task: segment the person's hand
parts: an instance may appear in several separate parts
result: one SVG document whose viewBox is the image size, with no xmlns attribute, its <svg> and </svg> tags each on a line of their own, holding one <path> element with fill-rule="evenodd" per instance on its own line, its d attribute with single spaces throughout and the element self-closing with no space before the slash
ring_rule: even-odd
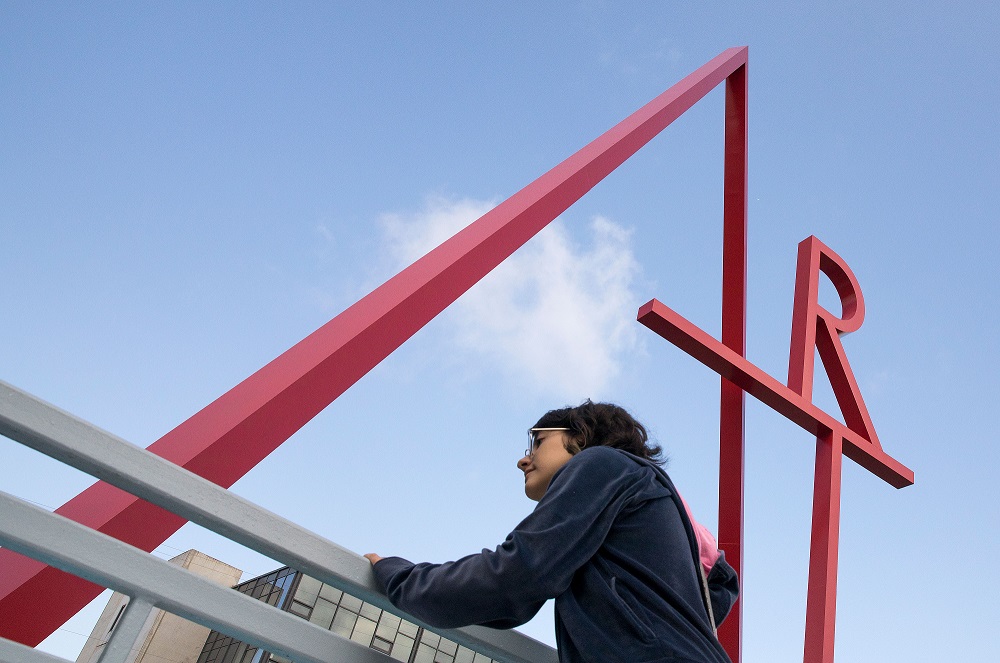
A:
<svg viewBox="0 0 1000 663">
<path fill-rule="evenodd" d="M 373 566 L 383 558 L 377 554 L 373 553 L 369 553 L 364 555 L 365 558 L 369 560 L 369 561 Z"/>
</svg>

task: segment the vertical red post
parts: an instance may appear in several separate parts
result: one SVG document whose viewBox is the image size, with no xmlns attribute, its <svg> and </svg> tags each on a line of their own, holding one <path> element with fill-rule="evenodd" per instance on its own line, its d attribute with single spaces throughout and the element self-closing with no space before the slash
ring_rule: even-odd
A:
<svg viewBox="0 0 1000 663">
<path fill-rule="evenodd" d="M 811 542 L 807 600 L 804 651 L 804 663 L 834 663 L 834 637 L 836 613 L 837 567 L 838 562 L 843 439 L 838 433 L 831 432 L 818 437 L 815 467 Z"/>
<path fill-rule="evenodd" d="M 745 356 L 746 317 L 747 229 L 747 65 L 745 64 L 726 78 L 726 109 L 725 130 L 722 330 L 722 343 L 741 356 Z M 745 393 L 740 387 L 726 379 L 722 379 L 720 406 L 719 541 L 727 559 L 742 580 L 744 488 L 744 427 Z M 734 663 L 741 662 L 742 596 L 720 629 L 719 639 Z"/>
</svg>

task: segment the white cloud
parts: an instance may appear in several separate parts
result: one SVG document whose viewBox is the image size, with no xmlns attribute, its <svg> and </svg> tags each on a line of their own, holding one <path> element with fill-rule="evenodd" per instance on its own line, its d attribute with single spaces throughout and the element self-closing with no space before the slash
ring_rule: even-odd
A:
<svg viewBox="0 0 1000 663">
<path fill-rule="evenodd" d="M 630 248 L 630 231 L 600 216 L 590 221 L 588 246 L 580 246 L 564 223 L 557 219 L 464 295 L 453 306 L 446 320 L 460 348 L 484 356 L 492 369 L 499 369 L 521 384 L 568 399 L 597 398 L 620 372 L 622 358 L 638 346 L 635 314 L 639 303 L 631 287 L 640 270 Z M 390 214 L 383 217 L 388 249 L 399 268 L 407 265 L 492 208 L 494 203 L 467 199 L 453 200 L 430 198 L 422 211 L 408 215 Z"/>
<path fill-rule="evenodd" d="M 414 214 L 406 215 L 390 213 L 383 215 L 381 219 L 391 257 L 396 261 L 398 267 L 405 267 L 437 246 L 494 207 L 496 203 L 492 201 L 483 201 L 468 199 L 453 200 L 438 196 L 428 198 L 423 210 Z"/>
</svg>

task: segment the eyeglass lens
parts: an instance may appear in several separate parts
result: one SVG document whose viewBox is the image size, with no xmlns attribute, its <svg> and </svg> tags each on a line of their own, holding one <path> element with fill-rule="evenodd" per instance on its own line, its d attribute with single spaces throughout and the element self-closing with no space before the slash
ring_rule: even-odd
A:
<svg viewBox="0 0 1000 663">
<path fill-rule="evenodd" d="M 546 427 L 544 428 L 540 428 L 530 429 L 528 432 L 528 440 L 529 446 L 525 451 L 524 456 L 532 458 L 539 445 L 538 434 L 545 431 L 568 431 L 572 429 L 561 427 Z"/>
<path fill-rule="evenodd" d="M 537 447 L 537 433 L 534 431 L 528 431 L 528 446 L 524 453 L 524 457 L 532 458 Z"/>
</svg>

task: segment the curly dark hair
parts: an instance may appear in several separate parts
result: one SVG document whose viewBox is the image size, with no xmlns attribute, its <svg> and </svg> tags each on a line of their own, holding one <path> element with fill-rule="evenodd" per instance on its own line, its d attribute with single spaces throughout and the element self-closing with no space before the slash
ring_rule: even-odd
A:
<svg viewBox="0 0 1000 663">
<path fill-rule="evenodd" d="M 660 446 L 650 442 L 645 427 L 620 406 L 609 403 L 595 403 L 588 399 L 578 406 L 551 410 L 541 417 L 534 426 L 538 428 L 567 428 L 572 439 L 566 450 L 574 454 L 585 448 L 595 446 L 607 446 L 623 450 L 661 465 L 667 461 Z"/>
</svg>

